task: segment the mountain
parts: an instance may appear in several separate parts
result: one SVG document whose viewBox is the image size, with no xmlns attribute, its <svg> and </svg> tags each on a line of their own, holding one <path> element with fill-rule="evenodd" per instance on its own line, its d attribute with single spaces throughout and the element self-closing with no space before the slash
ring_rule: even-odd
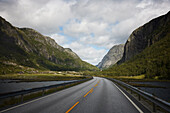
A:
<svg viewBox="0 0 170 113">
<path fill-rule="evenodd" d="M 146 78 L 163 79 L 170 79 L 170 28 L 170 12 L 167 13 L 167 14 L 154 19 L 142 26 L 132 32 L 125 45 L 124 49 L 124 53 L 122 58 L 119 62 L 108 69 L 104 70 L 103 73 L 108 75 L 115 76 L 134 76 L 144 74 Z"/>
<path fill-rule="evenodd" d="M 170 12 L 167 13 L 167 14 L 154 19 L 144 25 L 133 31 L 126 42 L 124 47 L 124 51 L 123 56 L 120 62 L 124 62 L 130 59 L 136 55 L 142 52 L 145 48 L 149 47 L 154 44 L 158 41 L 162 39 L 167 34 L 168 30 L 167 28 L 170 20 Z"/>
<path fill-rule="evenodd" d="M 116 45 L 111 48 L 108 53 L 104 56 L 102 60 L 97 66 L 98 68 L 103 69 L 107 68 L 114 64 L 122 58 L 124 50 L 124 44 L 119 44 L 121 45 Z"/>
<path fill-rule="evenodd" d="M 9 64 L 16 67 L 17 66 L 23 66 L 37 69 L 46 70 L 72 70 L 76 71 L 87 70 L 97 70 L 97 67 L 94 66 L 88 63 L 81 60 L 78 55 L 68 48 L 64 48 L 57 44 L 52 38 L 45 36 L 34 30 L 29 28 L 18 28 L 11 25 L 11 24 L 1 17 L 0 18 L 0 67 L 7 67 L 7 71 L 9 66 L 10 67 L 9 71 L 10 70 L 15 70 L 11 67 L 9 65 Z M 2 73 L 2 69 L 1 71 L 0 73 Z M 7 73 L 10 71 L 6 72 Z"/>
</svg>

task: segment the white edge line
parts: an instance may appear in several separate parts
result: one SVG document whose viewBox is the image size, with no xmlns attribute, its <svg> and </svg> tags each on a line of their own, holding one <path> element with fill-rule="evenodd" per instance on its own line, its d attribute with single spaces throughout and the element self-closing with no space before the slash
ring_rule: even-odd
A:
<svg viewBox="0 0 170 113">
<path fill-rule="evenodd" d="M 117 85 L 113 83 L 116 87 L 117 89 L 121 91 L 121 92 L 133 105 L 140 113 L 144 113 L 132 100 L 120 89 Z"/>
<path fill-rule="evenodd" d="M 0 112 L 1 113 L 11 110 L 24 105 L 34 102 L 40 100 L 44 98 L 46 98 L 50 96 L 54 95 L 58 92 L 54 92 L 54 93 L 41 97 L 38 98 L 24 103 L 22 104 L 17 105 L 6 109 L 1 111 Z"/>
</svg>

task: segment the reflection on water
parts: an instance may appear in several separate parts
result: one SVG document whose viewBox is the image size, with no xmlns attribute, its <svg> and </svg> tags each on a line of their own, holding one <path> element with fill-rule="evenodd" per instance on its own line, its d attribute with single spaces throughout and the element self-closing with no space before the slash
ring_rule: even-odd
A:
<svg viewBox="0 0 170 113">
<path fill-rule="evenodd" d="M 164 88 L 155 88 L 143 87 L 139 87 L 140 89 L 147 92 L 151 94 L 153 94 L 159 98 L 160 98 L 166 101 L 170 102 L 170 82 L 131 82 L 133 83 L 142 84 L 146 84 L 156 86 L 160 86 Z"/>
<path fill-rule="evenodd" d="M 51 81 L 37 82 L 20 82 L 20 80 L 1 80 L 0 78 L 0 93 L 4 93 L 16 91 L 20 91 L 21 90 L 34 88 L 39 87 L 47 86 L 57 84 L 59 84 L 64 83 L 69 81 Z"/>
</svg>

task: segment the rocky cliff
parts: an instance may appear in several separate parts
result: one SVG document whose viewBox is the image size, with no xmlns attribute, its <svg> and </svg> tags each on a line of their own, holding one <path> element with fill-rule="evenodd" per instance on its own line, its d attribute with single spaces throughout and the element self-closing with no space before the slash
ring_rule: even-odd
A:
<svg viewBox="0 0 170 113">
<path fill-rule="evenodd" d="M 167 28 L 169 24 L 170 18 L 170 12 L 167 13 L 167 14 L 154 19 L 142 26 L 132 32 L 132 33 L 129 37 L 126 43 L 125 43 L 123 56 L 119 63 L 118 64 L 122 63 L 130 59 L 136 55 L 142 52 L 145 48 L 150 47 L 150 46 L 158 41 L 164 37 L 168 31 Z"/>
<path fill-rule="evenodd" d="M 118 63 L 118 65 L 114 65 L 107 69 L 103 71 L 102 70 L 102 75 L 119 76 L 133 76 L 140 75 L 146 78 L 157 79 L 168 79 L 170 80 L 170 33 L 170 12 L 167 13 L 167 14 L 154 19 L 142 26 L 137 29 L 131 34 L 126 43 L 124 49 L 124 53 L 122 58 Z"/>
<path fill-rule="evenodd" d="M 101 69 L 107 68 L 112 65 L 114 64 L 122 58 L 124 50 L 124 44 L 119 44 L 121 45 L 116 45 L 112 47 L 109 51 L 104 57 L 101 62 L 96 66 Z"/>
<path fill-rule="evenodd" d="M 88 63 L 81 60 L 76 53 L 74 53 L 71 49 L 67 48 L 66 49 L 57 44 L 54 39 L 50 38 L 51 37 L 44 36 L 38 32 L 32 29 L 28 28 L 18 28 L 11 25 L 11 24 L 1 17 L 0 18 L 0 62 L 9 61 L 19 65 L 30 67 L 38 69 L 59 70 L 76 70 L 74 71 L 83 70 L 96 70 L 97 68 Z"/>
</svg>

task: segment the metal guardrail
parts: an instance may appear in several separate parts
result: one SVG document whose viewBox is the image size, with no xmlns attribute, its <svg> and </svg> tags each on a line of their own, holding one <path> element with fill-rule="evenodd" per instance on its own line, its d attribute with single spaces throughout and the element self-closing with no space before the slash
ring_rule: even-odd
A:
<svg viewBox="0 0 170 113">
<path fill-rule="evenodd" d="M 0 100 L 7 98 L 19 96 L 21 95 L 21 102 L 23 102 L 23 99 L 24 95 L 31 93 L 38 92 L 38 91 L 42 91 L 43 92 L 42 95 L 43 97 L 45 90 L 47 90 L 52 88 L 56 88 L 60 86 L 64 86 L 70 84 L 76 83 L 88 80 L 93 79 L 91 78 L 87 78 L 89 79 L 84 79 L 80 80 L 72 81 L 60 84 L 53 85 L 42 87 L 35 88 L 29 89 L 18 91 L 12 92 L 5 94 L 0 94 Z"/>
<path fill-rule="evenodd" d="M 168 112 L 170 112 L 170 103 L 167 102 L 151 94 L 141 90 L 137 88 L 123 82 L 112 78 L 106 78 L 113 81 L 119 84 L 120 85 L 121 85 L 131 90 L 132 91 L 133 91 L 138 94 L 138 99 L 140 102 L 141 96 L 150 101 L 151 103 L 152 101 L 153 107 L 153 112 L 156 112 L 156 106 L 158 106 L 167 111 Z"/>
</svg>

